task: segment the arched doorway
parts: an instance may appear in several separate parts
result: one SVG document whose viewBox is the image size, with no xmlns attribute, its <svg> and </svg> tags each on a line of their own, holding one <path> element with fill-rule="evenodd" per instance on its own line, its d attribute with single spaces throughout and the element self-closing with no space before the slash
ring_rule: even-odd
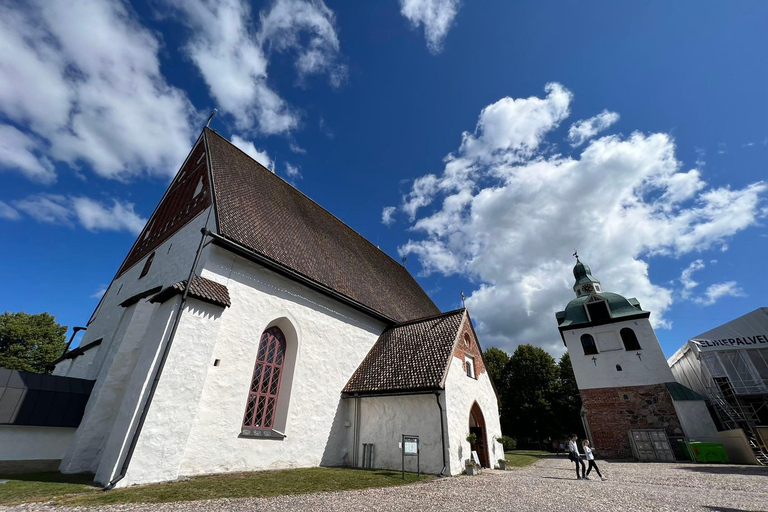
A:
<svg viewBox="0 0 768 512">
<path fill-rule="evenodd" d="M 493 467 L 489 463 L 488 445 L 486 437 L 486 428 L 483 414 L 477 402 L 474 402 L 470 410 L 469 427 L 469 432 L 475 434 L 477 439 L 475 443 L 471 445 L 471 450 L 476 451 L 482 467 L 489 468 Z"/>
</svg>

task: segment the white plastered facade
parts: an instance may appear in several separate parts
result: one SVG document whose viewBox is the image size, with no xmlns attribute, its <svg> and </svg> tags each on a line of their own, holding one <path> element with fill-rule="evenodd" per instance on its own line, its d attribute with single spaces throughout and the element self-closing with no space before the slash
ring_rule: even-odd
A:
<svg viewBox="0 0 768 512">
<path fill-rule="evenodd" d="M 575 376 L 579 389 L 587 389 L 657 384 L 675 381 L 648 318 L 620 321 L 608 324 L 568 330 L 563 332 L 563 337 L 570 354 Z M 626 350 L 620 336 L 620 330 L 627 327 L 635 331 L 641 350 Z M 594 355 L 585 355 L 580 339 L 583 334 L 589 334 L 594 337 L 598 352 Z M 616 365 L 620 365 L 622 371 L 618 371 Z"/>
<path fill-rule="evenodd" d="M 179 295 L 159 304 L 143 299 L 121 308 L 124 300 L 158 286 L 164 287 L 187 278 L 205 226 L 212 228 L 209 208 L 156 248 L 149 274 L 139 279 L 146 257 L 112 282 L 80 345 L 102 338 L 101 345 L 85 353 L 77 365 L 59 364 L 56 374 L 97 380 L 80 426 L 69 446 L 61 466 L 62 472 L 95 472 L 97 482 L 106 486 L 121 474 L 166 343 L 172 343 L 123 478 L 116 482 L 117 487 L 164 481 L 201 474 L 319 466 L 355 465 L 353 400 L 343 399 L 340 392 L 387 325 L 381 321 L 211 243 L 203 248 L 195 274 L 228 287 L 232 307 L 224 308 L 189 297 L 170 340 L 181 301 Z M 443 466 L 440 414 L 434 395 L 363 399 L 358 451 L 363 442 L 373 442 L 379 449 L 374 467 L 399 469 L 399 436 L 403 433 L 423 436 L 423 471 L 438 474 Z M 486 371 L 476 379 L 465 376 L 462 360 L 452 356 L 440 400 L 443 407 L 447 474 L 461 474 L 471 451 L 466 439 L 471 405 L 477 401 L 484 415 L 491 464 L 504 453 L 495 439 L 501 435 L 496 396 Z M 286 338 L 286 356 L 273 429 L 285 435 L 282 439 L 245 437 L 240 433 L 261 333 L 271 326 L 279 326 Z"/>
</svg>

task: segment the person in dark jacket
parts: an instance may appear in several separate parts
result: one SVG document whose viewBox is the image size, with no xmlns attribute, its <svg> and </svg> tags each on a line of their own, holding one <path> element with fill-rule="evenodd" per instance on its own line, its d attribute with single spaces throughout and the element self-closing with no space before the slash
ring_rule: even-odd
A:
<svg viewBox="0 0 768 512">
<path fill-rule="evenodd" d="M 577 480 L 589 480 L 589 477 L 585 475 L 586 468 L 583 459 L 579 453 L 578 444 L 578 437 L 573 433 L 569 442 L 569 459 L 575 463 L 576 467 L 576 472 Z M 581 475 L 579 472 L 579 466 L 581 466 Z"/>
</svg>

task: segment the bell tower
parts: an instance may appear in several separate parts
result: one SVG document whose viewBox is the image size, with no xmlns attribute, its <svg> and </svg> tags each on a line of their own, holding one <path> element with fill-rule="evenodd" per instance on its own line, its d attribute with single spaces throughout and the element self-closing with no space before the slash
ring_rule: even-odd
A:
<svg viewBox="0 0 768 512">
<path fill-rule="evenodd" d="M 669 438 L 684 436 L 668 387 L 675 380 L 649 320 L 651 313 L 642 309 L 638 300 L 603 291 L 600 281 L 593 276 L 589 267 L 574 252 L 576 263 L 573 269 L 575 298 L 568 303 L 564 310 L 556 313 L 560 334 L 569 353 L 593 442 L 601 451 L 601 455 L 608 458 L 633 457 L 628 435 L 630 430 L 645 429 L 663 429 Z"/>
</svg>

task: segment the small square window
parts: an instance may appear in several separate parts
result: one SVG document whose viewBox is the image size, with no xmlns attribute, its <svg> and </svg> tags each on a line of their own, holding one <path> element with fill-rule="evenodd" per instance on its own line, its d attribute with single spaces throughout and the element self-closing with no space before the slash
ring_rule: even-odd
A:
<svg viewBox="0 0 768 512">
<path fill-rule="evenodd" d="M 476 378 L 475 375 L 474 358 L 470 356 L 465 356 L 465 371 L 467 376 L 472 378 Z"/>
</svg>

